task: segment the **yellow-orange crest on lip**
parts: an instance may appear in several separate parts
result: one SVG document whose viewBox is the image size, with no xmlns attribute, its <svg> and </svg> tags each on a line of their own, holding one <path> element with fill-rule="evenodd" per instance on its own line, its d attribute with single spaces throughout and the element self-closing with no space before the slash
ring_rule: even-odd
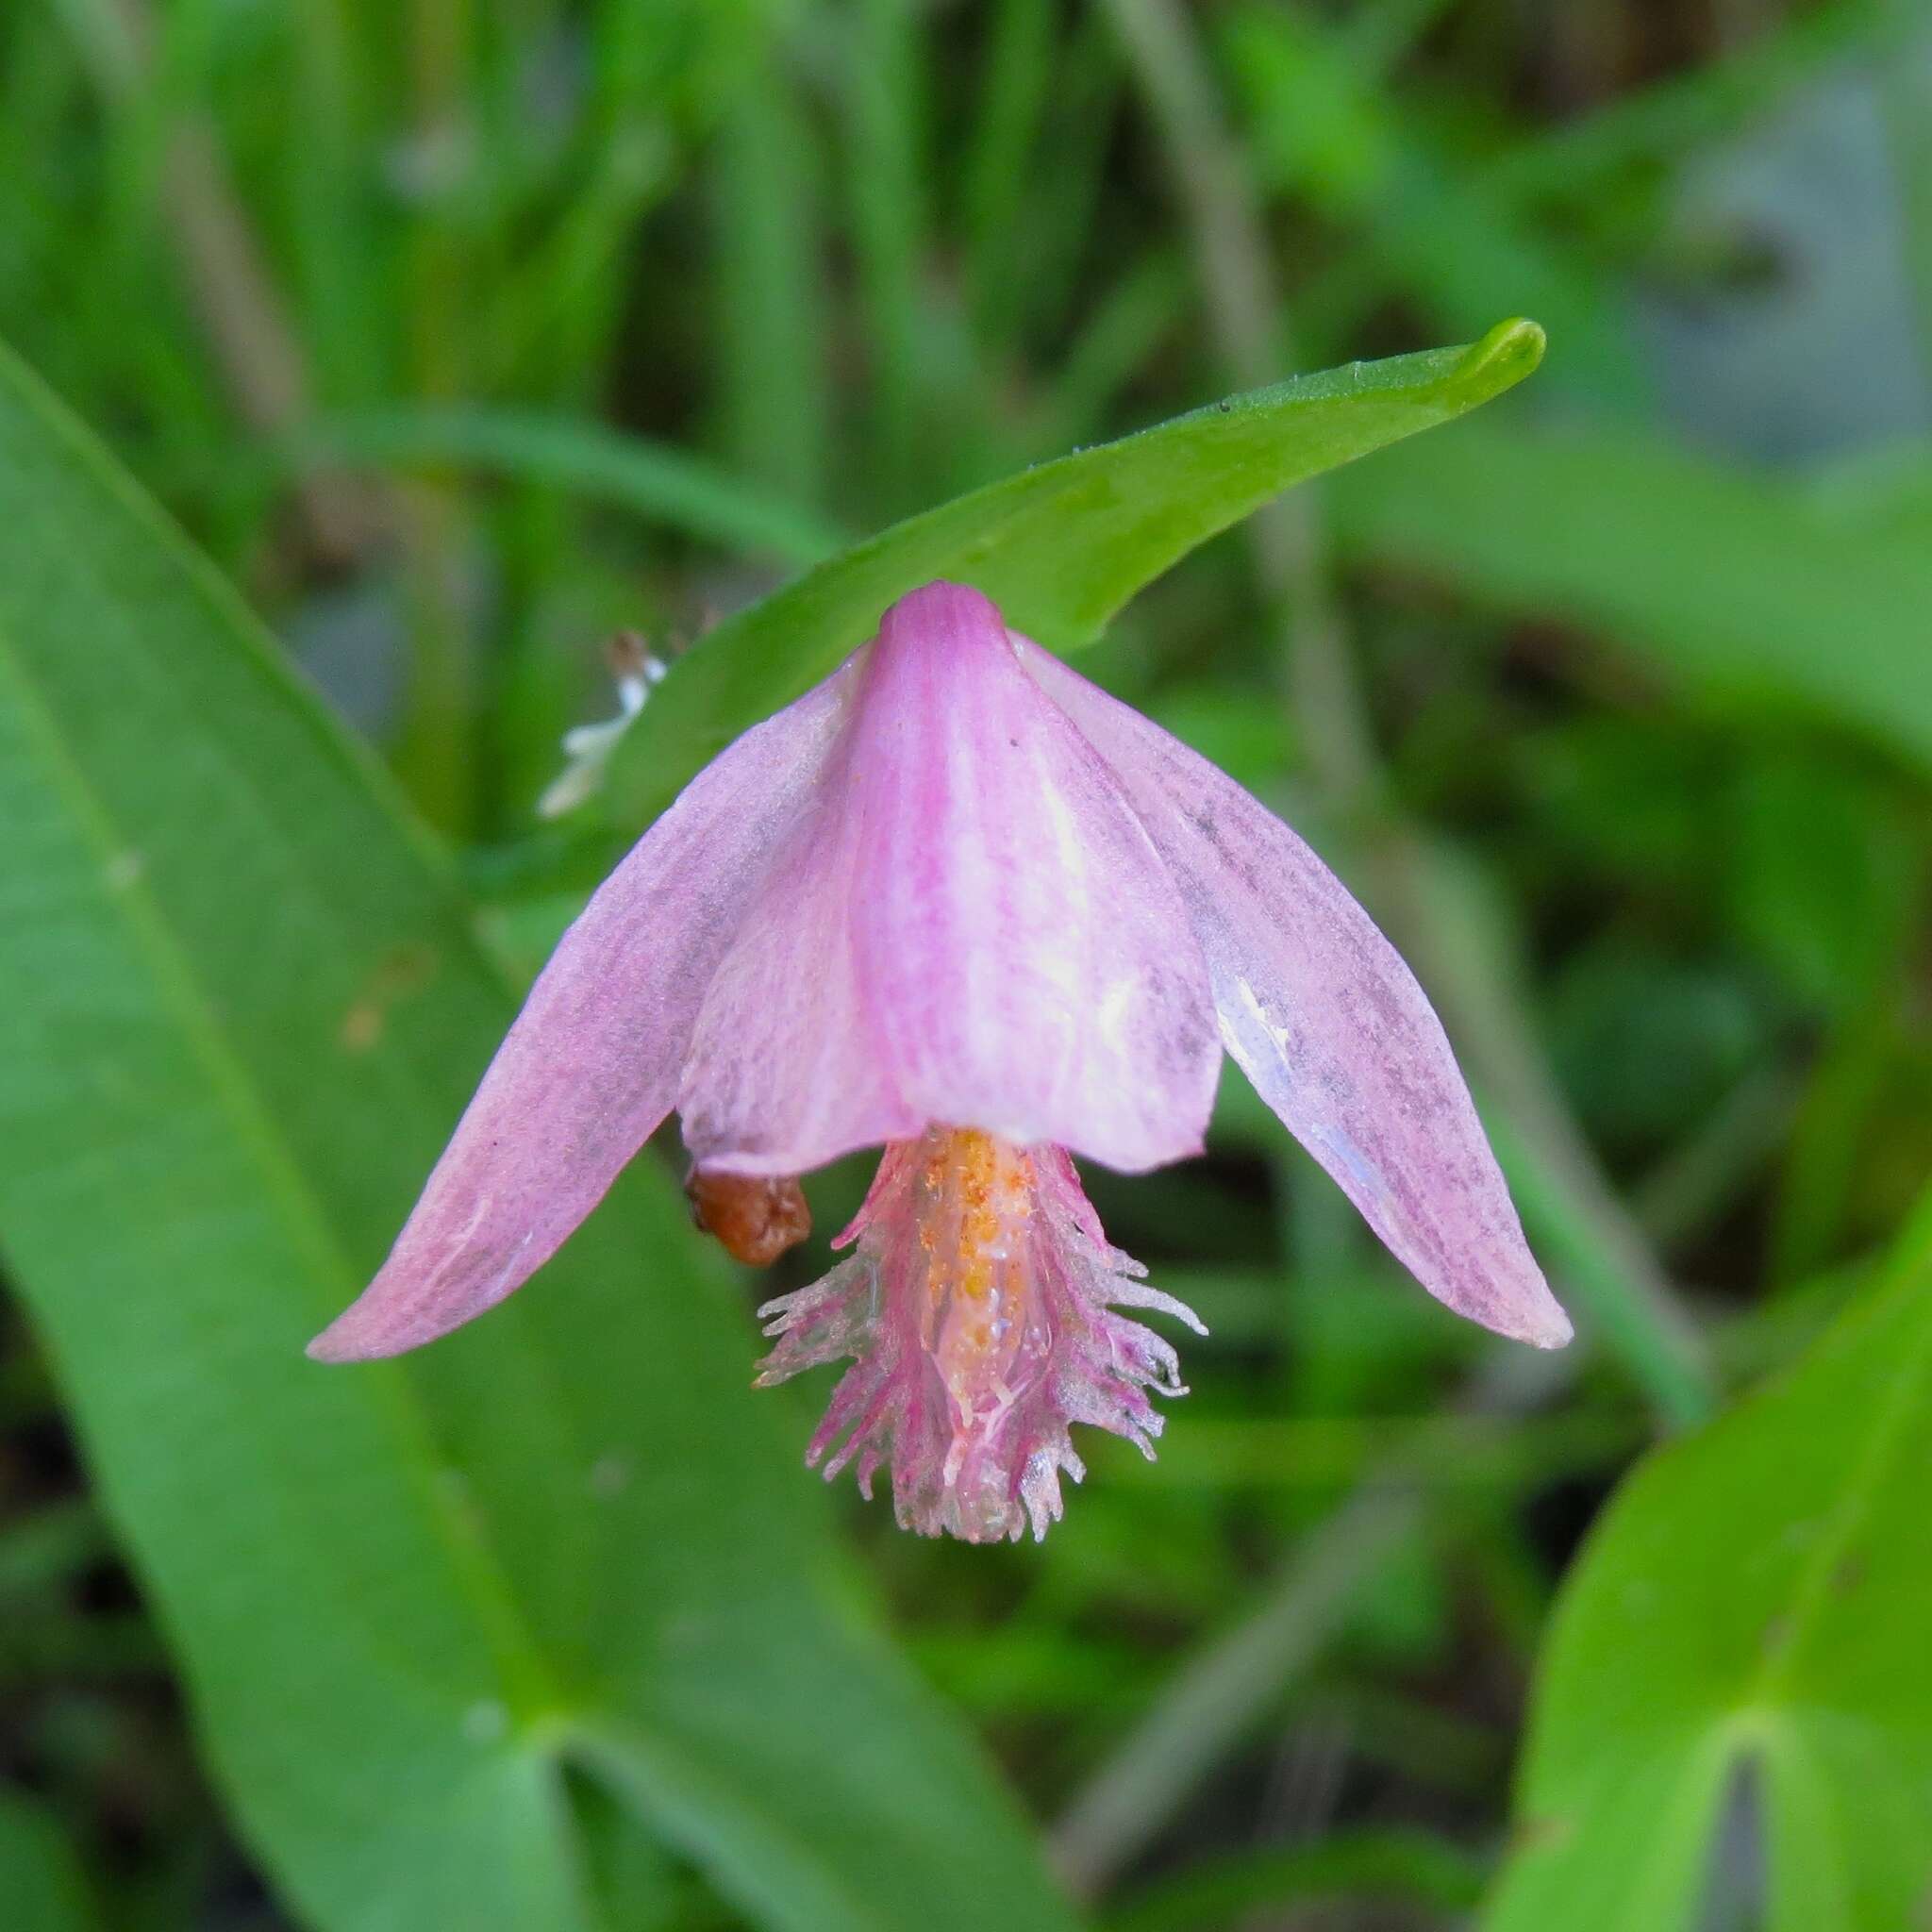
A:
<svg viewBox="0 0 1932 1932">
<path fill-rule="evenodd" d="M 1033 1159 L 1024 1149 L 978 1129 L 939 1130 L 925 1137 L 917 1208 L 925 1270 L 923 1343 L 941 1377 L 953 1408 L 955 1437 L 947 1463 L 956 1468 L 975 1433 L 994 1432 L 1039 1374 L 1051 1347 L 1051 1325 L 1038 1293 L 1029 1234 L 1037 1177 Z"/>
</svg>

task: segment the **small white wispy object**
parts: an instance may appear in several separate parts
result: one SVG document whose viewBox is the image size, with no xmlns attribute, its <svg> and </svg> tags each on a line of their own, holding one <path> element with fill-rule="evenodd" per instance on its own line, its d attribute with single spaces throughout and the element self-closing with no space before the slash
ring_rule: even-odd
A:
<svg viewBox="0 0 1932 1932">
<path fill-rule="evenodd" d="M 618 632 L 607 645 L 606 654 L 615 684 L 620 713 L 612 719 L 574 728 L 562 738 L 566 767 L 539 798 L 536 811 L 544 821 L 561 817 L 586 802 L 599 789 L 612 751 L 642 709 L 652 691 L 664 678 L 668 666 L 635 631 Z"/>
</svg>

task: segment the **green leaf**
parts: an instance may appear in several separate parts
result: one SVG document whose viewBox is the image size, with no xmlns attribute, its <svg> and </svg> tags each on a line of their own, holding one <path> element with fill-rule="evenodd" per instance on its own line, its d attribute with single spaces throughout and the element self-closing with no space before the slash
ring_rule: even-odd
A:
<svg viewBox="0 0 1932 1932">
<path fill-rule="evenodd" d="M 1488 1932 L 1529 1932 L 1560 1923 L 1567 1932 L 1691 1932 L 1700 1911 L 1714 1827 L 1727 1798 L 1743 1790 L 1762 1807 L 1772 1932 L 1870 1932 L 1921 1923 L 1932 1889 L 1932 1654 L 1925 1645 L 1922 1553 L 1925 1492 L 1932 1476 L 1932 1193 L 1901 1240 L 1889 1276 L 1790 1373 L 1704 1432 L 1656 1454 L 1621 1491 L 1567 1588 L 1546 1655 L 1519 1807 L 1519 1847 L 1486 1922 Z"/>
<path fill-rule="evenodd" d="M 452 467 L 563 488 L 613 504 L 645 520 L 705 541 L 773 556 L 793 563 L 816 561 L 841 541 L 832 525 L 760 491 L 700 458 L 568 415 L 478 406 L 423 406 L 339 417 L 313 425 L 280 458 L 291 469 L 322 462 L 434 468 Z"/>
<path fill-rule="evenodd" d="M 70 1398 L 98 1485 L 182 1662 L 207 1753 L 254 1851 L 306 1923 L 341 1932 L 461 1926 L 465 1932 L 583 1932 L 599 1924 L 562 1776 L 570 1760 L 613 1786 L 760 1923 L 795 1928 L 1064 1927 L 1068 1922 L 1018 1821 L 968 1744 L 883 1645 L 835 1559 L 818 1491 L 747 1388 L 752 1341 L 735 1277 L 701 1260 L 665 1174 L 642 1160 L 537 1286 L 485 1322 L 408 1362 L 341 1371 L 305 1361 L 303 1341 L 357 1291 L 381 1257 L 511 1012 L 442 860 L 400 818 L 380 775 L 291 678 L 244 609 L 22 368 L 0 361 L 0 1245 Z"/>
<path fill-rule="evenodd" d="M 1454 438 L 1430 439 L 1338 480 L 1332 505 L 1339 541 L 1357 557 L 1429 571 L 1483 603 L 1513 614 L 1563 618 L 1601 632 L 1609 643 L 1641 652 L 1688 686 L 1801 709 L 1852 727 L 1932 770 L 1932 654 L 1924 647 L 1924 611 L 1932 606 L 1932 552 L 1917 530 L 1851 525 L 1819 509 L 1790 486 L 1743 474 L 1627 434 L 1572 429 L 1556 435 L 1478 425 Z"/>
<path fill-rule="evenodd" d="M 37 1805 L 0 1790 L 0 1900 L 5 1902 L 8 1932 L 91 1932 L 99 1923 L 77 1860 L 52 1819 Z"/>
<path fill-rule="evenodd" d="M 736 471 L 807 505 L 825 495 L 832 446 L 823 161 L 815 131 L 774 37 L 747 84 L 736 90 L 721 120 L 712 236 L 719 269 L 714 310 L 719 354 L 721 440 Z M 800 560 L 816 561 L 833 542 Z"/>
<path fill-rule="evenodd" d="M 1088 644 L 1135 592 L 1195 547 L 1293 484 L 1479 406 L 1531 373 L 1541 357 L 1543 335 L 1532 322 L 1502 323 L 1477 344 L 1348 366 L 1225 400 L 1124 440 L 1043 463 L 902 523 L 808 573 L 721 626 L 675 666 L 615 756 L 607 799 L 615 823 L 641 824 L 725 742 L 818 680 L 872 634 L 884 609 L 922 583 L 947 576 L 978 587 L 998 604 L 1013 626 L 1056 650 Z"/>
</svg>

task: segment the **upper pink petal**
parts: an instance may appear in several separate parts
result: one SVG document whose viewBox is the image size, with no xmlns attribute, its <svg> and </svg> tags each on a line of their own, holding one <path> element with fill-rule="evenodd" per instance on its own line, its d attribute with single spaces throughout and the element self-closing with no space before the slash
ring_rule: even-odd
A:
<svg viewBox="0 0 1932 1932">
<path fill-rule="evenodd" d="M 1199 1151 L 1221 1059 L 1207 968 L 1178 888 L 1105 762 L 1022 670 L 998 611 L 977 591 L 939 583 L 906 597 L 885 618 L 853 716 L 852 805 L 861 820 L 855 914 L 860 979 L 901 1096 L 922 1120 L 982 1128 L 1016 1142 L 1062 1144 L 1122 1171 L 1138 1171 Z"/>
<path fill-rule="evenodd" d="M 900 1096 L 858 978 L 854 935 L 861 826 L 849 798 L 854 743 L 849 728 L 831 755 L 817 793 L 779 852 L 704 995 L 677 1101 L 684 1139 L 695 1160 L 708 1166 L 748 1174 L 796 1175 L 855 1148 L 917 1136 L 924 1123 Z"/>
<path fill-rule="evenodd" d="M 1263 1098 L 1332 1175 L 1397 1257 L 1447 1306 L 1502 1333 L 1547 1347 L 1567 1341 L 1572 1329 L 1538 1268 L 1440 1023 L 1407 965 L 1343 886 L 1290 828 L 1211 764 L 1034 645 L 1018 640 L 1024 666 L 1108 761 L 1183 890 L 1211 972 L 1224 1041 Z"/>
<path fill-rule="evenodd" d="M 581 1222 L 670 1109 L 704 990 L 774 854 L 806 808 L 847 708 L 854 673 L 849 666 L 728 748 L 698 775 L 599 889 L 539 977 L 375 1283 L 309 1348 L 318 1359 L 340 1360 L 391 1355 L 439 1337 L 501 1300 L 525 1280 Z"/>
<path fill-rule="evenodd" d="M 799 1173 L 855 1147 L 916 1136 L 929 1122 L 981 1128 L 1023 1143 L 1058 1142 L 1130 1172 L 1199 1151 L 1221 1056 L 1207 970 L 1178 891 L 1104 762 L 1021 670 L 997 612 L 978 592 L 940 583 L 895 604 L 865 655 L 849 724 L 815 804 L 773 871 L 704 998 L 679 1104 L 687 1142 L 700 1162 L 747 1173 Z"/>
</svg>

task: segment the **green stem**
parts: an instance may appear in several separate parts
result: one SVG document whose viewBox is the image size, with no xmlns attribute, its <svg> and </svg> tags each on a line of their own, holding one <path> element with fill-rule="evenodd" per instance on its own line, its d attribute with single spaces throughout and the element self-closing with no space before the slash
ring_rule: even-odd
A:
<svg viewBox="0 0 1932 1932">
<path fill-rule="evenodd" d="M 304 426 L 314 412 L 307 353 L 237 191 L 217 124 L 205 113 L 175 114 L 166 137 L 159 210 L 189 296 L 237 417 L 250 429 L 278 440 Z M 128 112 L 153 84 L 158 26 L 151 0 L 103 0 L 103 4 L 75 11 L 77 43 L 96 89 L 110 108 Z M 296 499 L 313 549 L 324 560 L 340 565 L 354 557 L 373 534 L 373 520 L 341 477 L 315 470 L 295 485 Z"/>
<path fill-rule="evenodd" d="M 1261 388 L 1296 359 L 1285 305 L 1272 280 L 1260 213 L 1240 152 L 1225 133 L 1212 82 L 1185 17 L 1173 0 L 1108 0 L 1108 9 L 1167 145 L 1213 336 L 1235 387 Z M 1282 630 L 1290 698 L 1303 728 L 1308 762 L 1324 790 L 1337 801 L 1360 802 L 1379 789 L 1365 712 L 1335 590 L 1333 563 L 1317 486 L 1308 483 L 1257 512 L 1245 526 L 1264 594 Z"/>
<path fill-rule="evenodd" d="M 461 488 L 452 480 L 425 481 L 405 488 L 402 525 L 410 650 L 396 761 L 404 782 L 427 818 L 444 831 L 458 832 L 473 822 L 475 806 L 472 724 L 475 708 L 475 664 L 461 604 L 464 520 Z M 472 31 L 469 0 L 413 0 L 408 22 L 415 138 L 425 184 L 408 258 L 409 358 L 415 392 L 428 403 L 450 403 L 463 391 L 466 284 L 464 254 L 446 208 L 456 185 L 447 171 L 464 165 L 463 88 Z"/>
</svg>

